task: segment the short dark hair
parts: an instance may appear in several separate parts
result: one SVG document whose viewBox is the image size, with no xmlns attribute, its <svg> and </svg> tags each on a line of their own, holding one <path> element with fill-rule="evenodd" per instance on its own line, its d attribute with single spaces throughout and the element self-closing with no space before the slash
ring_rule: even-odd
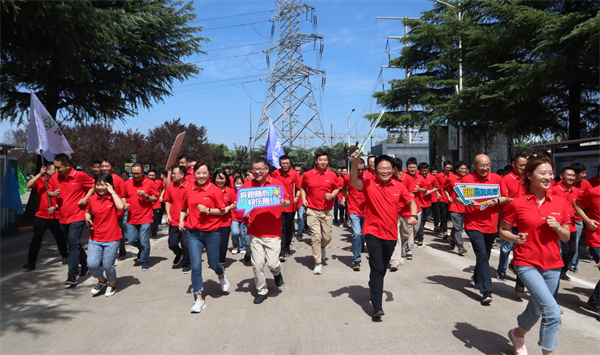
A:
<svg viewBox="0 0 600 355">
<path fill-rule="evenodd" d="M 177 168 L 180 172 L 181 173 L 185 176 L 187 173 L 187 169 L 186 167 L 182 165 L 177 165 L 179 166 L 174 166 L 176 167 L 172 169 L 174 169 Z"/>
<path fill-rule="evenodd" d="M 242 175 L 242 173 L 241 169 L 237 168 L 239 169 L 235 169 L 232 174 L 234 177 L 237 173 L 237 175 Z"/>
<path fill-rule="evenodd" d="M 516 154 L 513 158 L 511 162 L 517 162 L 518 160 L 522 158 L 527 159 L 527 157 L 525 155 L 521 154 Z"/>
<path fill-rule="evenodd" d="M 51 168 L 49 167 L 54 165 L 54 162 L 52 161 L 46 160 L 44 159 L 45 162 L 44 165 L 46 168 Z"/>
<path fill-rule="evenodd" d="M 225 179 L 225 186 L 230 186 L 230 181 L 229 176 L 225 170 L 226 169 L 219 169 L 213 174 L 211 179 L 212 183 L 216 185 L 216 177 L 219 175 L 223 175 Z"/>
<path fill-rule="evenodd" d="M 374 158 L 374 159 L 378 158 L 374 155 L 371 155 L 367 157 L 367 161 L 368 163 L 369 159 Z"/>
<path fill-rule="evenodd" d="M 131 167 L 132 170 L 135 167 L 139 167 L 142 171 L 143 173 L 144 171 L 144 169 L 141 163 L 134 163 Z"/>
<path fill-rule="evenodd" d="M 295 163 L 294 168 L 300 167 L 301 169 L 303 167 L 302 164 L 296 164 Z"/>
<path fill-rule="evenodd" d="M 199 159 L 201 160 L 197 161 L 193 169 L 194 173 L 202 166 L 206 166 L 208 171 L 209 171 L 209 174 L 211 170 L 211 166 L 209 162 L 203 159 Z"/>
<path fill-rule="evenodd" d="M 397 158 L 393 158 L 393 164 L 392 162 L 393 167 L 400 171 L 401 171 L 403 167 L 403 163 L 402 159 L 395 157 Z"/>
<path fill-rule="evenodd" d="M 417 159 L 415 157 L 411 157 L 407 159 L 406 164 L 408 168 L 408 165 L 417 165 L 418 163 Z"/>
<path fill-rule="evenodd" d="M 433 170 L 437 171 L 438 169 L 436 165 L 432 165 L 429 167 L 430 171 L 435 171 Z"/>
<path fill-rule="evenodd" d="M 468 167 L 466 168 L 469 168 L 469 166 L 466 162 L 462 161 L 458 161 L 455 166 L 455 170 L 459 171 L 458 170 L 459 168 L 464 165 Z"/>
<path fill-rule="evenodd" d="M 268 163 L 266 159 L 267 158 L 261 157 L 257 157 L 252 160 L 252 165 L 260 163 L 262 163 L 266 166 L 268 167 Z M 251 169 L 247 169 L 250 171 L 251 171 Z"/>
<path fill-rule="evenodd" d="M 163 176 L 168 176 L 168 174 L 166 170 L 161 170 L 160 174 L 161 176 L 165 175 Z"/>
<path fill-rule="evenodd" d="M 285 155 L 283 155 L 279 157 L 279 161 L 280 163 L 284 160 L 290 160 L 290 165 L 292 162 L 289 156 Z"/>
<path fill-rule="evenodd" d="M 106 162 L 110 164 L 111 167 L 114 167 L 115 166 L 115 162 L 114 159 L 108 157 L 104 157 L 106 158 L 103 158 L 102 162 Z"/>
<path fill-rule="evenodd" d="M 429 164 L 426 162 L 422 162 L 420 163 L 419 163 L 417 168 L 420 170 L 421 169 L 427 169 L 429 168 Z"/>
<path fill-rule="evenodd" d="M 56 155 L 55 154 L 54 161 L 57 161 L 64 165 L 65 164 L 70 164 L 70 159 L 67 154 L 63 153 L 60 153 Z"/>
<path fill-rule="evenodd" d="M 97 183 L 100 181 L 104 181 L 102 182 L 108 183 L 113 186 L 114 186 L 113 179 L 111 174 L 104 173 L 100 173 L 95 179 L 95 183 Z"/>
<path fill-rule="evenodd" d="M 240 174 L 238 177 L 237 175 L 234 179 L 234 186 L 235 184 L 238 180 L 241 180 L 242 184 L 244 183 L 244 179 Z"/>
<path fill-rule="evenodd" d="M 150 169 L 149 168 L 148 173 L 153 172 L 156 174 L 157 173 L 156 169 L 152 168 L 154 169 Z"/>
<path fill-rule="evenodd" d="M 564 175 L 567 170 L 572 170 L 576 173 L 574 174 L 577 174 L 573 168 L 571 167 L 573 166 L 566 166 L 568 167 L 563 167 L 561 170 L 560 174 L 563 175 Z"/>
<path fill-rule="evenodd" d="M 188 155 L 184 154 L 180 155 L 177 159 L 177 161 L 182 160 L 180 159 L 185 159 L 188 163 L 190 160 L 190 159 Z"/>
<path fill-rule="evenodd" d="M 511 165 L 507 165 L 502 169 L 508 172 L 512 171 L 512 167 Z"/>
<path fill-rule="evenodd" d="M 376 156 L 375 163 L 375 167 L 377 167 L 382 161 L 386 161 L 390 163 L 393 167 L 393 160 L 390 156 L 386 155 L 381 155 L 377 157 Z"/>
<path fill-rule="evenodd" d="M 92 162 L 92 166 L 96 164 L 101 165 L 102 162 L 100 160 L 96 160 Z"/>
<path fill-rule="evenodd" d="M 327 156 L 327 158 L 329 158 L 328 153 L 322 150 L 319 150 L 314 153 L 315 161 L 320 157 L 323 156 Z"/>
<path fill-rule="evenodd" d="M 447 160 L 443 162 L 442 165 L 445 169 L 445 166 L 449 165 L 452 166 L 452 162 L 449 160 Z"/>
<path fill-rule="evenodd" d="M 587 170 L 585 166 L 581 163 L 577 162 L 573 163 L 572 163 L 570 167 L 574 170 L 575 174 L 578 174 Z"/>
<path fill-rule="evenodd" d="M 125 170 L 121 172 L 121 176 L 122 174 L 126 174 L 129 178 L 130 175 L 129 172 L 128 172 Z"/>
</svg>

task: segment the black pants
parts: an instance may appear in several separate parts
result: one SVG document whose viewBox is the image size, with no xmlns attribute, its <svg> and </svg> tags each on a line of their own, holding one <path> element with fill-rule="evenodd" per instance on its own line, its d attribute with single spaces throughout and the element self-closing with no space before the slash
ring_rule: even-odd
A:
<svg viewBox="0 0 600 355">
<path fill-rule="evenodd" d="M 179 230 L 178 226 L 169 226 L 169 234 L 168 243 L 169 249 L 173 251 L 175 255 L 182 255 L 181 265 L 186 266 L 190 266 L 190 261 L 188 244 L 187 229 L 184 229 L 184 232 Z"/>
<path fill-rule="evenodd" d="M 333 216 L 333 223 L 338 223 L 338 212 L 340 205 L 338 200 L 336 196 L 334 199 L 335 202 L 334 203 L 333 209 L 334 207 Z"/>
<path fill-rule="evenodd" d="M 28 256 L 28 264 L 35 266 L 36 264 L 38 255 L 41 248 L 43 237 L 47 229 L 49 229 L 53 235 L 60 254 L 63 258 L 68 257 L 67 239 L 61 230 L 59 220 L 54 218 L 50 219 L 43 218 L 35 216 L 34 218 L 33 229 L 33 237 L 30 244 Z"/>
<path fill-rule="evenodd" d="M 231 231 L 231 226 L 226 226 L 228 227 L 219 227 L 220 239 L 219 261 L 222 264 L 224 264 L 226 259 L 227 249 L 228 251 L 229 238 Z"/>
<path fill-rule="evenodd" d="M 562 268 L 562 272 L 565 273 L 568 271 L 569 267 L 574 256 L 577 248 L 576 241 L 577 243 L 576 236 L 576 232 L 571 232 L 569 241 L 565 243 L 566 242 L 559 241 L 562 249 L 562 258 L 564 265 Z"/>
<path fill-rule="evenodd" d="M 424 227 L 428 217 L 431 210 L 431 207 L 423 207 L 422 209 L 421 224 L 418 231 L 416 236 L 415 241 L 418 241 L 423 242 L 424 238 Z"/>
<path fill-rule="evenodd" d="M 382 309 L 382 305 L 383 283 L 389 262 L 396 246 L 398 240 L 384 240 L 376 237 L 368 233 L 365 237 L 367 246 L 369 253 L 370 277 L 369 280 L 370 296 L 372 305 L 374 310 L 374 313 Z"/>
<path fill-rule="evenodd" d="M 439 208 L 440 203 L 439 202 L 436 202 L 432 203 L 431 209 L 433 216 L 434 224 L 434 228 L 438 229 L 440 222 L 440 206 Z"/>
<path fill-rule="evenodd" d="M 339 218 L 338 218 L 340 223 L 343 223 L 347 221 L 346 206 L 341 204 L 339 204 L 338 212 Z"/>
<path fill-rule="evenodd" d="M 447 232 L 448 228 L 448 215 L 449 217 L 448 208 L 448 204 L 444 202 L 438 202 L 438 205 L 440 213 L 440 224 L 441 232 L 445 234 Z"/>
<path fill-rule="evenodd" d="M 161 223 L 162 217 L 162 213 L 160 208 L 156 209 L 153 209 L 153 222 L 151 228 L 151 236 L 152 238 L 156 238 L 158 229 L 158 227 Z"/>
<path fill-rule="evenodd" d="M 473 278 L 478 283 L 480 292 L 481 294 L 490 293 L 492 292 L 492 285 L 490 268 L 489 263 L 489 257 L 490 259 L 492 245 L 498 236 L 498 233 L 490 233 L 492 234 L 483 233 L 477 230 L 465 230 L 471 241 L 476 257 L 476 263 Z"/>
<path fill-rule="evenodd" d="M 295 212 L 282 212 L 282 219 L 283 227 L 281 243 L 281 254 L 290 254 L 290 246 L 294 231 L 294 222 L 293 224 Z"/>
</svg>

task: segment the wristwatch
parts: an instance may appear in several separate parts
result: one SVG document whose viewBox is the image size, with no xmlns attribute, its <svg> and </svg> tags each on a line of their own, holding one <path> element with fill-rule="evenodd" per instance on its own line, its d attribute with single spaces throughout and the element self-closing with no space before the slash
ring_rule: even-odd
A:
<svg viewBox="0 0 600 355">
<path fill-rule="evenodd" d="M 413 216 L 416 220 L 418 217 L 417 215 L 411 215 L 412 218 Z"/>
</svg>

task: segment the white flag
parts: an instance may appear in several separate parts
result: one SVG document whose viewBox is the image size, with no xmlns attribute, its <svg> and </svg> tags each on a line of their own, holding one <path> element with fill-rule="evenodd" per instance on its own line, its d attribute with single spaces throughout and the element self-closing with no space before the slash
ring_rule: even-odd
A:
<svg viewBox="0 0 600 355">
<path fill-rule="evenodd" d="M 31 90 L 30 109 L 30 120 L 28 130 L 27 150 L 34 153 L 40 154 L 40 150 L 43 151 L 43 157 L 49 161 L 53 161 L 56 154 L 63 153 L 67 154 L 70 159 L 73 152 L 57 123 L 50 115 L 49 113 L 39 100 L 35 94 Z"/>
</svg>

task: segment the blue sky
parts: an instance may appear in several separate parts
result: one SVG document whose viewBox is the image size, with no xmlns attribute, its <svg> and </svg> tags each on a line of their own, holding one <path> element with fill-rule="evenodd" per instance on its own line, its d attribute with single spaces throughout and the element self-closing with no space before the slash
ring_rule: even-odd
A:
<svg viewBox="0 0 600 355">
<path fill-rule="evenodd" d="M 137 116 L 128 118 L 126 123 L 115 122 L 116 129 L 133 128 L 145 133 L 149 129 L 173 118 L 207 127 L 210 142 L 229 145 L 248 145 L 251 111 L 253 134 L 255 134 L 265 100 L 267 84 L 257 79 L 268 72 L 265 53 L 246 55 L 261 51 L 269 46 L 271 27 L 269 20 L 278 7 L 275 1 L 229 0 L 213 1 L 193 1 L 199 18 L 191 24 L 205 27 L 200 35 L 212 40 L 203 47 L 207 54 L 185 58 L 185 62 L 194 62 L 203 69 L 201 74 L 183 83 L 175 82 L 172 96 L 164 98 L 164 103 L 156 103 L 150 110 L 141 110 Z M 356 110 L 351 117 L 351 132 L 368 133 L 370 123 L 362 117 L 366 114 L 381 110 L 370 97 L 374 91 L 380 91 L 387 80 L 404 77 L 404 70 L 380 68 L 389 61 L 386 50 L 387 36 L 401 36 L 405 32 L 399 20 L 376 20 L 376 17 L 419 17 L 421 12 L 433 8 L 433 2 L 424 0 L 366 1 L 336 0 L 309 0 L 303 2 L 315 8 L 317 17 L 317 34 L 324 37 L 324 47 L 319 69 L 326 71 L 326 83 L 323 89 L 315 93 L 325 134 L 330 135 L 332 124 L 334 133 L 347 133 L 347 117 L 352 108 Z M 317 56 L 312 45 L 303 45 L 305 64 L 317 68 Z M 401 46 L 397 40 L 389 39 L 390 58 L 396 57 Z M 301 28 L 303 33 L 311 33 L 312 27 L 304 22 Z M 9 123 L 2 122 L 2 131 L 12 127 Z M 279 27 L 275 25 L 274 41 L 279 36 Z M 271 67 L 275 63 L 276 53 L 270 56 Z M 314 85 L 321 80 L 314 77 L 310 79 Z M 378 129 L 374 133 L 384 134 L 386 130 Z M 254 25 L 235 26 L 255 22 Z"/>
</svg>

